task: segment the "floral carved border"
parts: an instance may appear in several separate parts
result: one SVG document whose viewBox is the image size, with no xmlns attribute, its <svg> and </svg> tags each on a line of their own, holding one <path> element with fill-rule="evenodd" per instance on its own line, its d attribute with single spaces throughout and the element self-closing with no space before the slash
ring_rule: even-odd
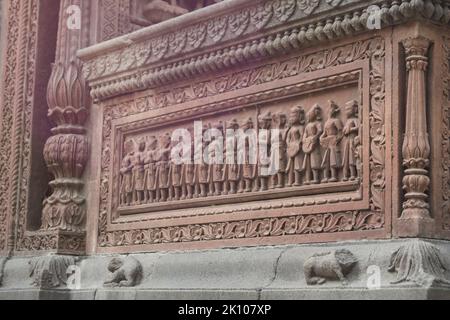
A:
<svg viewBox="0 0 450 320">
<path fill-rule="evenodd" d="M 251 219 L 234 222 L 223 222 L 132 230 L 112 231 L 108 229 L 109 202 L 111 186 L 110 178 L 112 162 L 112 124 L 113 120 L 154 109 L 154 103 L 139 103 L 133 100 L 126 101 L 112 106 L 104 105 L 103 150 L 101 165 L 101 175 L 99 233 L 99 248 L 129 247 L 167 243 L 183 243 L 238 239 L 266 238 L 293 235 L 316 234 L 327 234 L 385 229 L 385 215 L 384 208 L 386 180 L 385 173 L 386 150 L 385 103 L 385 43 L 383 38 L 374 38 L 292 59 L 275 63 L 259 68 L 241 71 L 221 78 L 208 81 L 206 95 L 213 96 L 225 92 L 221 90 L 215 90 L 210 88 L 224 88 L 229 91 L 236 90 L 241 85 L 250 86 L 320 70 L 361 60 L 368 60 L 370 65 L 370 112 L 368 116 L 370 124 L 370 208 L 366 211 L 349 211 L 334 213 L 313 214 L 274 218 Z M 195 93 L 194 87 L 200 85 L 195 83 L 192 87 L 173 89 L 174 94 L 181 92 Z M 158 106 L 161 108 L 180 103 L 180 99 L 165 99 L 165 104 Z M 243 74 L 246 74 L 245 81 L 238 81 Z M 226 85 L 216 87 L 218 81 Z M 188 98 L 189 94 L 180 94 Z M 194 94 L 193 99 L 199 99 Z"/>
<path fill-rule="evenodd" d="M 444 38 L 443 44 L 444 56 L 444 63 L 442 79 L 443 79 L 443 105 L 442 114 L 443 118 L 442 139 L 442 182 L 443 212 L 443 230 L 450 231 L 450 88 L 450 38 Z"/>
<path fill-rule="evenodd" d="M 6 51 L 2 92 L 1 128 L 0 191 L 0 243 L 0 250 L 20 250 L 20 241 L 23 239 L 26 227 L 26 219 L 28 207 L 28 188 L 31 165 L 31 129 L 36 47 L 38 3 L 36 0 L 26 1 L 10 0 L 8 4 L 7 26 Z"/>
</svg>

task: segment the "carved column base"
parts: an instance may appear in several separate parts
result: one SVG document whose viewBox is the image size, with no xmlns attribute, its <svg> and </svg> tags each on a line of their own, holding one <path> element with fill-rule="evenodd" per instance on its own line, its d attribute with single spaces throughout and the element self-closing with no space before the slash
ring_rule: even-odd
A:
<svg viewBox="0 0 450 320">
<path fill-rule="evenodd" d="M 41 229 L 47 231 L 64 231 L 82 233 L 84 230 L 85 209 L 84 205 L 85 199 L 77 195 L 64 198 L 58 197 L 50 197 L 44 201 L 44 205 Z"/>
<path fill-rule="evenodd" d="M 398 273 L 397 280 L 392 284 L 398 284 L 408 282 L 412 282 L 420 286 L 428 287 L 439 286 L 450 286 L 450 282 L 445 277 L 446 268 L 445 265 L 444 260 L 438 248 L 437 248 L 432 244 L 419 240 L 415 240 L 403 246 L 392 255 L 389 271 Z"/>
<path fill-rule="evenodd" d="M 428 238 L 433 238 L 435 234 L 435 220 L 431 218 L 402 218 L 398 220 L 397 236 L 404 238 L 415 238 L 419 237 Z"/>
<path fill-rule="evenodd" d="M 30 269 L 30 276 L 32 279 L 32 285 L 40 289 L 50 289 L 66 287 L 68 278 L 68 268 L 75 265 L 78 259 L 68 256 L 48 255 L 50 256 L 37 257 L 29 261 Z"/>
<path fill-rule="evenodd" d="M 30 252 L 39 251 L 44 251 L 50 253 L 64 255 L 76 255 L 81 256 L 85 254 L 86 244 L 86 232 L 77 232 L 57 230 L 51 231 L 43 231 L 33 232 L 28 235 L 24 241 L 23 247 Z"/>
</svg>

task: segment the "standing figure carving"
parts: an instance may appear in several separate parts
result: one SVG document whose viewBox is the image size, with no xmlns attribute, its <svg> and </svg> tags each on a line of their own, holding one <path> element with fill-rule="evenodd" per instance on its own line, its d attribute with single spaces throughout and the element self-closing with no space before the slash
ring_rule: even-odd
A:
<svg viewBox="0 0 450 320">
<path fill-rule="evenodd" d="M 166 202 L 168 199 L 168 191 L 170 187 L 170 181 L 169 177 L 170 169 L 171 142 L 171 138 L 170 134 L 166 134 L 160 137 L 160 144 L 159 142 L 160 148 L 158 157 L 157 168 L 157 198 L 162 202 Z"/>
<path fill-rule="evenodd" d="M 196 168 L 196 172 L 195 174 L 198 180 L 196 186 L 196 190 L 200 189 L 198 193 L 200 197 L 207 197 L 208 193 L 209 177 L 209 166 L 206 162 L 204 158 L 203 153 L 202 156 L 200 160 L 200 163 L 196 164 L 195 163 Z M 203 140 L 202 145 L 203 143 L 202 150 L 206 150 L 207 147 L 208 149 L 208 143 L 204 140 L 206 139 L 201 139 Z M 208 128 L 204 126 L 203 131 L 203 138 Z"/>
<path fill-rule="evenodd" d="M 305 113 L 303 107 L 298 106 L 291 109 L 290 118 L 289 116 L 290 127 L 286 137 L 287 145 L 287 149 L 288 161 L 287 165 L 288 181 L 288 186 L 301 186 L 301 181 L 304 168 L 303 169 L 303 164 L 302 143 L 305 127 L 304 128 L 305 120 Z"/>
<path fill-rule="evenodd" d="M 226 152 L 227 156 L 225 157 L 227 162 L 225 166 L 224 175 L 224 195 L 229 194 L 236 194 L 238 185 L 240 180 L 241 173 L 240 166 L 238 163 L 237 151 L 238 145 L 238 141 L 236 133 L 239 129 L 239 125 L 238 120 L 234 119 L 227 123 L 227 131 L 233 132 L 232 139 L 229 144 L 227 139 Z M 229 155 L 230 159 L 227 159 Z M 227 136 L 228 139 L 228 133 Z"/>
<path fill-rule="evenodd" d="M 158 155 L 158 141 L 156 137 L 152 136 L 149 141 L 149 148 L 146 154 L 144 167 L 145 171 L 145 188 L 146 186 L 145 195 L 145 202 L 152 203 L 156 201 L 156 182 L 157 180 L 156 175 L 157 171 L 157 167 L 156 163 Z"/>
<path fill-rule="evenodd" d="M 356 140 L 359 135 L 360 127 L 358 117 L 359 107 L 359 103 L 355 100 L 347 102 L 346 109 L 347 120 L 343 130 L 344 140 L 343 168 L 344 178 L 344 182 L 349 180 L 354 181 L 357 177 L 357 161 L 356 157 L 357 153 L 356 149 L 357 147 L 357 142 Z"/>
<path fill-rule="evenodd" d="M 224 149 L 221 140 L 223 136 L 224 127 L 222 122 L 218 122 L 214 127 L 221 135 L 221 137 L 212 137 L 212 140 L 209 145 L 209 157 L 210 161 L 209 170 L 209 179 L 210 184 L 209 193 L 210 196 L 220 196 L 222 192 L 222 188 L 224 181 L 224 163 L 223 159 Z"/>
<path fill-rule="evenodd" d="M 340 146 L 343 136 L 343 123 L 338 117 L 340 112 L 340 108 L 334 101 L 330 101 L 329 117 L 325 124 L 323 133 L 320 139 L 320 143 L 325 151 L 321 167 L 323 168 L 323 176 L 322 183 L 334 182 L 338 182 L 338 171 L 341 167 L 341 157 Z"/>
<path fill-rule="evenodd" d="M 269 183 L 270 171 L 271 167 L 269 154 L 271 150 L 271 131 L 270 131 L 272 123 L 272 115 L 269 111 L 269 113 L 262 115 L 258 116 L 259 128 L 260 130 L 258 135 L 259 139 L 259 151 L 258 172 L 260 191 L 267 191 L 269 186 L 268 183 Z"/>
<path fill-rule="evenodd" d="M 272 177 L 272 183 L 271 185 L 273 189 L 278 188 L 284 188 L 285 186 L 287 164 L 288 160 L 287 155 L 287 136 L 289 129 L 287 125 L 287 116 L 284 112 L 280 112 L 273 115 L 273 128 L 278 130 L 279 136 L 275 143 L 272 147 L 273 150 L 277 150 L 279 152 L 271 152 L 271 164 L 273 168 L 276 173 Z"/>
<path fill-rule="evenodd" d="M 241 160 L 242 158 L 242 178 L 239 193 L 248 192 L 252 192 L 255 182 L 256 178 L 256 174 L 257 168 L 255 164 L 252 160 L 253 155 L 250 153 L 255 151 L 256 146 L 252 145 L 256 141 L 252 141 L 252 137 L 251 133 L 254 129 L 254 123 L 252 118 L 248 118 L 241 126 L 241 128 L 244 132 L 244 143 L 238 146 L 238 153 Z"/>
<path fill-rule="evenodd" d="M 142 140 L 138 145 L 138 150 L 132 158 L 132 163 L 133 167 L 132 172 L 133 196 L 133 203 L 138 205 L 142 204 L 144 199 L 145 181 L 145 174 L 144 163 L 145 159 L 146 143 Z"/>
<path fill-rule="evenodd" d="M 125 150 L 126 154 L 122 161 L 120 172 L 121 176 L 120 191 L 120 201 L 122 206 L 128 206 L 132 204 L 133 198 L 132 168 L 133 168 L 132 160 L 134 156 L 134 143 L 131 141 L 127 141 L 125 144 Z"/>
<path fill-rule="evenodd" d="M 320 173 L 322 161 L 321 157 L 320 144 L 319 139 L 323 132 L 322 121 L 322 109 L 317 103 L 307 114 L 307 123 L 303 140 L 303 151 L 305 155 L 304 159 L 303 168 L 305 172 L 305 185 L 314 184 L 320 184 Z"/>
<path fill-rule="evenodd" d="M 183 164 L 181 163 L 177 163 L 171 159 L 170 163 L 169 176 L 170 180 L 169 195 L 168 201 L 176 201 L 180 200 L 181 196 L 182 189 L 183 171 Z M 179 142 L 172 141 L 171 143 L 171 147 L 173 147 Z"/>
<path fill-rule="evenodd" d="M 190 163 L 185 162 L 182 166 L 182 175 L 183 179 L 182 186 L 182 195 L 181 200 L 190 199 L 197 197 L 198 193 L 196 189 L 196 173 L 194 161 L 194 140 L 191 140 Z M 193 137 L 193 130 L 189 129 L 190 136 Z"/>
</svg>

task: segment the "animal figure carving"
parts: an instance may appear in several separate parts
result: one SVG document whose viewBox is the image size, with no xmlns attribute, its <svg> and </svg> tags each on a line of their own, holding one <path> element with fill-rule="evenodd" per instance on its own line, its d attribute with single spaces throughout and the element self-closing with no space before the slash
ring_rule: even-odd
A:
<svg viewBox="0 0 450 320">
<path fill-rule="evenodd" d="M 133 287 L 139 285 L 142 279 L 143 271 L 141 263 L 137 259 L 130 257 L 124 258 L 126 259 L 116 258 L 112 259 L 108 266 L 108 270 L 112 273 L 108 277 L 104 284 L 105 287 Z"/>
<path fill-rule="evenodd" d="M 344 286 L 348 284 L 346 277 L 351 271 L 358 261 L 350 251 L 343 249 L 344 250 L 339 250 L 322 254 L 316 254 L 307 260 L 304 265 L 304 270 L 306 281 L 308 285 L 320 285 L 325 283 L 329 280 L 340 280 Z"/>
</svg>

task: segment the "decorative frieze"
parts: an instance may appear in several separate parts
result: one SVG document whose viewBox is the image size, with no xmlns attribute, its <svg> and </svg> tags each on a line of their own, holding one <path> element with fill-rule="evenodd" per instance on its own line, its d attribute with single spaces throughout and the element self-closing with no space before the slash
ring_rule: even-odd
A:
<svg viewBox="0 0 450 320">
<path fill-rule="evenodd" d="M 299 48 L 351 35 L 369 29 L 368 19 L 372 19 L 367 6 L 350 9 L 343 15 L 322 17 L 318 15 L 314 22 L 310 23 L 269 35 L 268 30 L 263 37 L 257 37 L 241 42 L 237 45 L 225 45 L 232 39 L 241 38 L 241 34 L 253 35 L 258 27 L 273 26 L 272 19 L 278 20 L 277 24 L 284 23 L 276 15 L 287 16 L 296 5 L 289 6 L 289 2 L 269 1 L 252 8 L 239 10 L 240 20 L 236 19 L 235 14 L 215 17 L 209 22 L 204 22 L 184 28 L 176 33 L 169 33 L 152 38 L 151 29 L 148 29 L 149 36 L 144 32 L 118 40 L 97 48 L 93 47 L 80 51 L 80 56 L 85 62 L 84 72 L 92 87 L 91 94 L 94 99 L 101 100 L 129 92 L 162 86 L 204 74 L 233 67 L 241 67 L 259 59 L 265 59 L 294 51 Z M 446 24 L 450 21 L 450 10 L 447 3 L 435 3 L 431 1 L 415 1 L 411 2 L 404 0 L 383 5 L 379 19 L 386 25 L 409 19 L 417 15 Z M 214 33 L 214 38 L 210 38 L 208 30 L 226 21 L 234 27 L 226 28 L 224 24 L 219 30 L 227 30 L 220 42 L 216 37 L 221 34 Z M 303 17 L 313 12 L 306 9 L 319 5 L 319 1 L 306 1 L 297 6 Z M 321 4 L 328 7 L 340 5 L 339 1 L 328 1 Z M 236 24 L 236 20 L 248 28 L 244 33 Z M 219 50 L 211 49 L 223 41 L 225 46 Z M 199 56 L 194 54 L 201 48 L 205 48 Z M 169 39 L 179 39 L 175 43 Z M 249 10 L 248 19 L 245 11 Z M 232 30 L 239 31 L 236 35 Z M 183 54 L 184 59 L 178 59 Z M 426 6 L 426 11 L 422 10 Z"/>
</svg>

